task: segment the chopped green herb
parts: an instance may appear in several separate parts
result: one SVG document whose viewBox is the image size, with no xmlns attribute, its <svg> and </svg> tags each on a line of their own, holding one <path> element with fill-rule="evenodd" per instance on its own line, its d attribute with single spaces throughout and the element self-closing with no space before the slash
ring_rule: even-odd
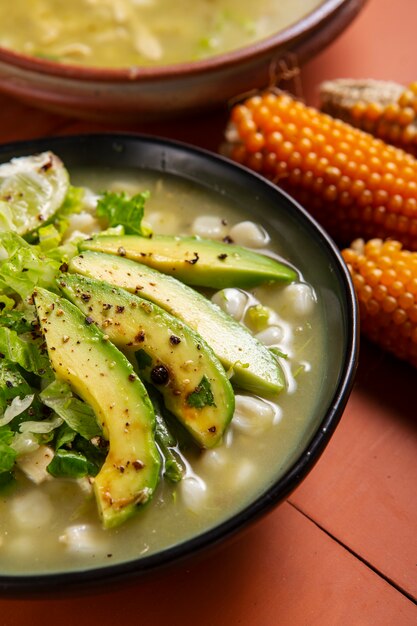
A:
<svg viewBox="0 0 417 626">
<path fill-rule="evenodd" d="M 188 405 L 197 408 L 202 408 L 205 406 L 215 406 L 214 398 L 209 380 L 204 375 L 199 384 L 192 393 L 188 394 L 187 401 Z"/>
<path fill-rule="evenodd" d="M 273 347 L 269 348 L 270 351 L 277 359 L 280 358 L 288 359 L 288 354 L 284 353 L 283 351 L 276 347 Z"/>
</svg>

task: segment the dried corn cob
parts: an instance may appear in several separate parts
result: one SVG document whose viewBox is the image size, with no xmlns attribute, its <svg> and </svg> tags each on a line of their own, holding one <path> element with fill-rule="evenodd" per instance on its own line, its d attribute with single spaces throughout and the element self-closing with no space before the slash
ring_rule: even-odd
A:
<svg viewBox="0 0 417 626">
<path fill-rule="evenodd" d="M 385 241 L 374 239 L 365 243 L 361 240 L 354 242 L 351 247 L 341 251 L 352 276 L 359 301 L 361 332 L 370 339 L 400 358 L 408 361 L 417 367 L 417 253 L 404 250 L 398 241 Z"/>
<path fill-rule="evenodd" d="M 339 79 L 324 82 L 320 88 L 320 107 L 322 111 L 341 119 L 417 156 L 417 83 L 413 83 L 407 88 L 400 84 L 386 81 Z"/>
<path fill-rule="evenodd" d="M 233 159 L 250 167 L 276 182 L 304 205 L 340 244 L 347 245 L 355 238 L 390 237 L 401 241 L 407 249 L 417 249 L 417 159 L 401 150 L 388 145 L 366 133 L 296 101 L 287 94 L 263 93 L 235 106 L 231 112 L 231 122 L 226 134 L 227 139 L 226 150 Z"/>
</svg>

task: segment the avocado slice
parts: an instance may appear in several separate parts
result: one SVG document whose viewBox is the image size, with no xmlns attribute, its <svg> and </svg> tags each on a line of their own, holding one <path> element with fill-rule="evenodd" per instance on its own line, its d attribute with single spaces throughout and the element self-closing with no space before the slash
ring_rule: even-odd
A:
<svg viewBox="0 0 417 626">
<path fill-rule="evenodd" d="M 80 250 L 95 250 L 125 257 L 136 261 L 175 277 L 187 284 L 218 289 L 232 287 L 250 288 L 266 282 L 276 282 L 289 283 L 297 279 L 297 274 L 293 268 L 267 256 L 260 254 L 239 246 L 195 237 L 178 237 L 155 235 L 149 238 L 134 235 L 114 236 L 109 234 L 80 243 Z"/>
<path fill-rule="evenodd" d="M 43 331 L 50 360 L 57 377 L 69 383 L 75 392 L 92 407 L 106 437 L 109 441 L 109 452 L 103 465 L 94 480 L 94 491 L 103 526 L 107 528 L 119 525 L 134 513 L 138 507 L 151 499 L 159 479 L 160 459 L 154 440 L 155 418 L 153 408 L 143 384 L 137 376 L 128 360 L 79 309 L 67 300 L 41 288 L 37 288 L 34 298 L 41 327 Z"/>
<path fill-rule="evenodd" d="M 106 333 L 112 343 L 122 350 L 137 354 L 139 372 L 145 381 L 154 385 L 162 394 L 166 407 L 186 428 L 201 447 L 210 448 L 219 443 L 227 426 L 232 418 L 234 410 L 234 393 L 223 367 L 212 350 L 196 332 L 158 306 L 120 288 L 114 287 L 105 282 L 74 274 L 68 274 L 61 277 L 59 285 L 65 295 Z"/>
<path fill-rule="evenodd" d="M 285 388 L 285 378 L 281 367 L 273 354 L 262 344 L 243 326 L 201 294 L 174 278 L 128 259 L 91 251 L 87 251 L 69 261 L 70 271 L 106 281 L 111 284 L 125 289 L 157 304 L 198 332 L 211 347 L 226 369 L 233 369 L 232 384 L 260 395 L 275 395 Z"/>
</svg>

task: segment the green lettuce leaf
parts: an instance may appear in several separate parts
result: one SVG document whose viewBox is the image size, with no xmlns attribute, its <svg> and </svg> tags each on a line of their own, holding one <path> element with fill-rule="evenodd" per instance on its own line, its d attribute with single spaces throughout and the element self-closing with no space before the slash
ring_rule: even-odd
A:
<svg viewBox="0 0 417 626">
<path fill-rule="evenodd" d="M 12 441 L 14 436 L 13 432 L 8 425 L 0 427 L 0 475 L 6 472 L 10 472 L 14 465 L 16 459 L 17 453 L 11 446 Z"/>
<path fill-rule="evenodd" d="M 30 395 L 33 391 L 22 375 L 16 365 L 5 360 L 0 360 L 0 413 L 2 416 L 9 403 L 16 397 L 21 397 Z"/>
<path fill-rule="evenodd" d="M 90 406 L 81 400 L 74 396 L 69 385 L 63 381 L 56 379 L 45 388 L 40 394 L 41 401 L 63 419 L 71 429 L 89 441 L 94 437 L 102 435 L 102 431 Z"/>
<path fill-rule="evenodd" d="M 66 196 L 63 203 L 55 216 L 59 218 L 80 212 L 83 206 L 83 202 L 85 191 L 83 187 L 77 187 L 70 185 Z"/>
<path fill-rule="evenodd" d="M 96 216 L 104 218 L 108 221 L 108 226 L 112 227 L 120 225 L 123 226 L 126 234 L 136 234 L 144 236 L 148 236 L 152 233 L 148 228 L 144 227 L 142 223 L 144 212 L 144 206 L 146 201 L 149 197 L 149 192 L 138 193 L 130 198 L 123 192 L 118 193 L 112 192 L 105 192 L 100 198 L 97 205 Z"/>
<path fill-rule="evenodd" d="M 56 477 L 71 478 L 75 479 L 90 476 L 96 475 L 97 472 L 95 467 L 82 453 L 72 450 L 67 450 L 63 448 L 56 451 L 52 460 L 47 466 L 47 470 L 52 476 Z"/>
<path fill-rule="evenodd" d="M 107 452 L 107 448 L 102 449 L 94 445 L 70 429 L 65 423 L 59 430 L 55 443 L 55 452 L 54 457 L 47 468 L 48 472 L 55 477 L 76 478 L 81 478 L 85 476 L 95 476 L 99 471 L 105 459 Z"/>
<path fill-rule="evenodd" d="M 55 225 L 51 223 L 38 229 L 39 243 L 39 247 L 41 251 L 47 253 L 56 248 L 61 243 L 62 237 L 62 233 L 57 229 Z"/>
<path fill-rule="evenodd" d="M 36 286 L 50 288 L 54 288 L 54 280 L 60 265 L 59 261 L 47 257 L 37 246 L 33 246 L 29 244 L 21 237 L 15 233 L 10 232 L 0 233 L 0 247 L 3 251 L 3 259 L 0 263 L 0 287 L 6 287 L 21 296 L 21 298 L 26 298 L 31 295 Z"/>
<path fill-rule="evenodd" d="M 33 331 L 36 319 L 34 306 L 28 306 L 23 310 L 4 308 L 0 313 L 0 326 L 6 327 L 17 332 L 18 335 Z"/>
<path fill-rule="evenodd" d="M 0 326 L 0 358 L 4 358 L 13 363 L 18 365 L 25 370 L 36 374 L 42 376 L 50 372 L 50 363 L 48 357 L 41 348 L 42 340 L 29 337 L 27 341 L 18 335 L 15 331 L 8 328 Z"/>
<path fill-rule="evenodd" d="M 59 448 L 72 445 L 73 442 L 77 434 L 64 420 L 64 423 L 59 427 L 56 430 L 54 438 L 54 447 L 57 451 Z"/>
</svg>

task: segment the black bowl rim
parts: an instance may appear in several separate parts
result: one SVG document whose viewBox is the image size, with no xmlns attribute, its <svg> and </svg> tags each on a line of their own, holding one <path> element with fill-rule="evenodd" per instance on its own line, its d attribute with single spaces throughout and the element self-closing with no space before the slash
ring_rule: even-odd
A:
<svg viewBox="0 0 417 626">
<path fill-rule="evenodd" d="M 267 193 L 278 197 L 316 234 L 335 264 L 333 269 L 341 286 L 341 294 L 345 296 L 346 318 L 345 323 L 347 332 L 344 349 L 344 359 L 336 389 L 322 420 L 307 446 L 285 474 L 253 502 L 229 519 L 193 538 L 160 552 L 122 563 L 83 570 L 76 570 L 66 573 L 54 572 L 43 574 L 15 575 L 0 575 L 0 594 L 7 596 L 37 597 L 54 591 L 68 593 L 116 584 L 167 567 L 224 542 L 268 513 L 291 493 L 309 473 L 323 452 L 340 420 L 353 386 L 358 362 L 359 343 L 358 307 L 353 283 L 348 269 L 334 241 L 309 213 L 288 194 L 263 177 L 249 169 L 213 152 L 181 142 L 142 134 L 120 133 L 96 133 L 43 138 L 0 145 L 0 162 L 11 157 L 67 147 L 79 149 L 82 144 L 99 141 L 111 148 L 117 145 L 136 143 L 149 150 L 159 150 L 166 155 L 168 151 L 179 151 L 203 162 L 208 166 L 221 167 L 227 175 L 248 181 L 251 185 L 263 187 Z M 165 173 L 170 173 L 170 169 L 164 169 Z"/>
<path fill-rule="evenodd" d="M 60 77 L 62 79 L 68 79 L 85 81 L 112 82 L 157 81 L 163 79 L 176 79 L 180 76 L 185 76 L 202 73 L 219 68 L 225 68 L 252 58 L 256 58 L 279 47 L 304 37 L 319 25 L 323 23 L 344 6 L 354 2 L 361 7 L 367 0 L 322 0 L 321 4 L 292 24 L 268 37 L 228 52 L 211 56 L 206 59 L 157 66 L 145 67 L 104 68 L 91 66 L 83 66 L 71 64 L 61 64 L 47 59 L 43 59 L 22 53 L 0 46 L 0 62 L 43 74 Z"/>
</svg>

